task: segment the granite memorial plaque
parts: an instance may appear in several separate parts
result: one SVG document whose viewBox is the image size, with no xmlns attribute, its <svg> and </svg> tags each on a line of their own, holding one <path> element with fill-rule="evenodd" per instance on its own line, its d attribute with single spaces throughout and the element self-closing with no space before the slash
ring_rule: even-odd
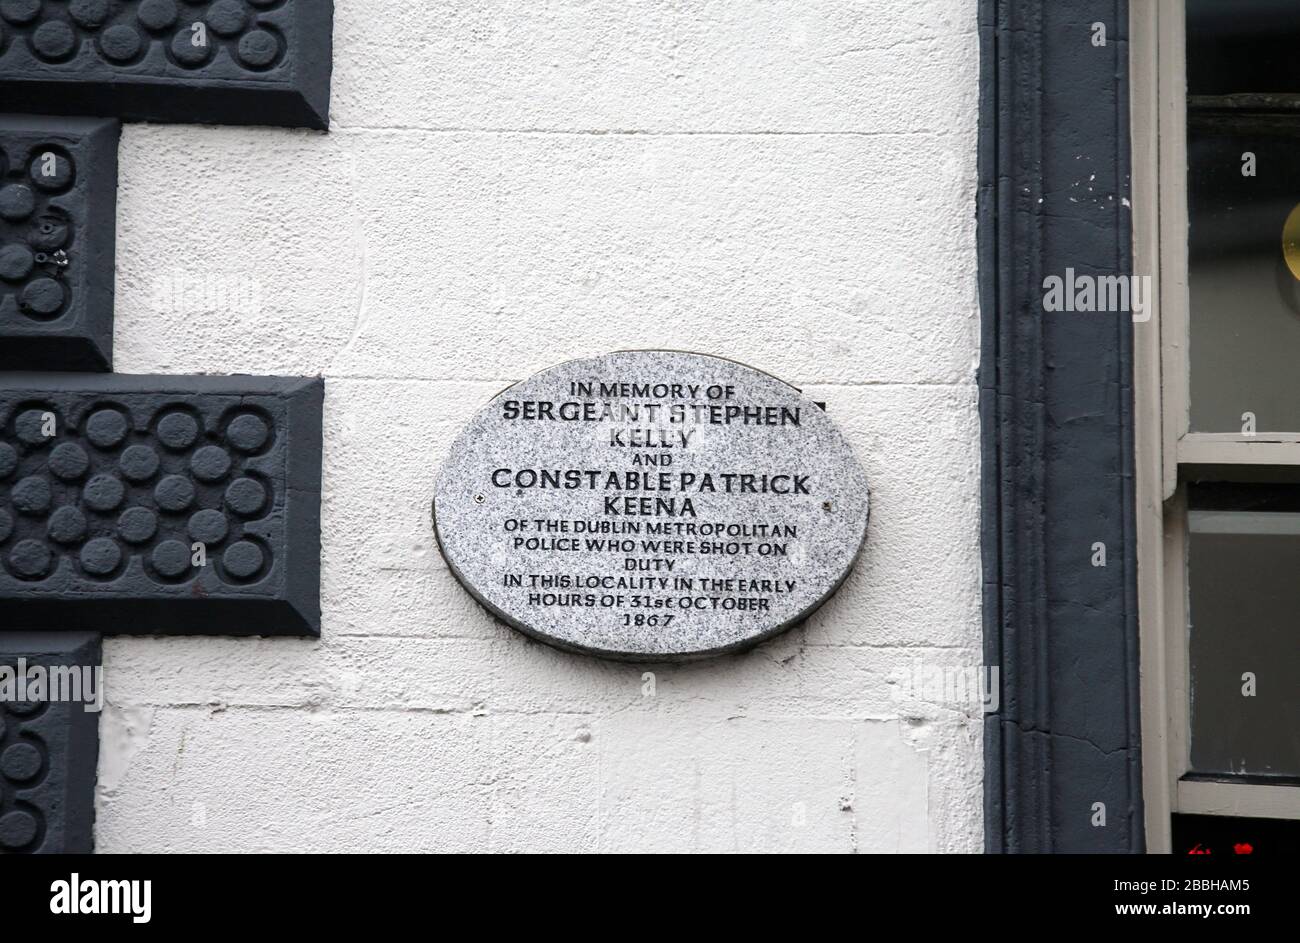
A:
<svg viewBox="0 0 1300 943">
<path fill-rule="evenodd" d="M 847 576 L 865 540 L 869 501 L 866 477 L 849 445 L 823 409 L 795 388 L 761 371 L 719 357 L 672 351 L 630 351 L 560 364 L 503 391 L 478 412 L 453 445 L 435 486 L 434 521 L 439 546 L 454 575 L 495 616 L 531 636 L 565 649 L 630 660 L 680 660 L 744 649 L 803 620 L 829 597 Z"/>
</svg>

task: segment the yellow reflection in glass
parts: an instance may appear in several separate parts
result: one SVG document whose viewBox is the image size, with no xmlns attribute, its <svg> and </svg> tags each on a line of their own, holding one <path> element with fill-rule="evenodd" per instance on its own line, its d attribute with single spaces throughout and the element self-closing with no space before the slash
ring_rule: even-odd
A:
<svg viewBox="0 0 1300 943">
<path fill-rule="evenodd" d="M 1285 262 L 1293 278 L 1300 281 L 1300 205 L 1296 205 L 1289 214 L 1284 224 L 1282 235 L 1282 249 Z"/>
</svg>

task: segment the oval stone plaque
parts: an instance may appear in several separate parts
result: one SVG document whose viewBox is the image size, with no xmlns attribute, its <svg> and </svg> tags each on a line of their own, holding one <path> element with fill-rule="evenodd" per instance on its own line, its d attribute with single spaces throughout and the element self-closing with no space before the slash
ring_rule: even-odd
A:
<svg viewBox="0 0 1300 943">
<path fill-rule="evenodd" d="M 817 608 L 845 579 L 865 540 L 869 504 L 866 477 L 847 442 L 823 410 L 790 385 L 742 364 L 712 356 L 672 351 L 628 351 L 560 364 L 503 391 L 476 414 L 454 443 L 435 487 L 434 520 L 440 548 L 452 571 L 478 600 L 504 622 L 555 646 L 603 656 L 639 660 L 687 659 L 742 649 L 799 622 Z"/>
</svg>

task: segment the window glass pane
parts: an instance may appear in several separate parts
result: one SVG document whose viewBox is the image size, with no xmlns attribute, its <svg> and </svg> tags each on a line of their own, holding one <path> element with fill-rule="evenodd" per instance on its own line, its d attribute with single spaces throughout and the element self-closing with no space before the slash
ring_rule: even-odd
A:
<svg viewBox="0 0 1300 943">
<path fill-rule="evenodd" d="M 1293 485 L 1214 483 L 1189 485 L 1189 529 L 1191 769 L 1196 773 L 1273 777 L 1300 777 L 1300 489 Z"/>
<path fill-rule="evenodd" d="M 1294 66 L 1300 45 L 1300 2 L 1193 0 L 1188 4 L 1188 165 L 1191 429 L 1198 432 L 1300 432 L 1300 158 L 1300 71 Z"/>
<path fill-rule="evenodd" d="M 1187 63 L 1189 96 L 1240 93 L 1272 93 L 1300 91 L 1295 64 L 1297 47 L 1300 42 L 1300 21 L 1296 0 L 1187 0 Z"/>
</svg>

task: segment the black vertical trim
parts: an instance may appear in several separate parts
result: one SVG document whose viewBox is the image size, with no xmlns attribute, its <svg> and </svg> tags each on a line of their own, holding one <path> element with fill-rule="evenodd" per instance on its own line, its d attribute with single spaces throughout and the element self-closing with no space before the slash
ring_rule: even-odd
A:
<svg viewBox="0 0 1300 943">
<path fill-rule="evenodd" d="M 1046 276 L 1129 274 L 1132 270 L 1127 42 L 1128 0 L 980 0 L 982 66 L 978 215 L 982 349 L 979 378 L 983 447 L 982 520 L 985 659 L 1001 671 L 1001 707 L 985 724 L 986 848 L 992 852 L 1134 852 L 1143 850 L 1136 602 L 1136 551 L 1133 479 L 1132 322 L 1128 313 L 1044 312 L 1043 283 Z M 1091 566 L 1093 543 L 1106 543 L 1107 567 Z M 1106 46 L 1092 44 L 1094 22 L 1106 24 Z M 1105 803 L 1106 825 L 1093 826 L 1094 802 Z"/>
</svg>

